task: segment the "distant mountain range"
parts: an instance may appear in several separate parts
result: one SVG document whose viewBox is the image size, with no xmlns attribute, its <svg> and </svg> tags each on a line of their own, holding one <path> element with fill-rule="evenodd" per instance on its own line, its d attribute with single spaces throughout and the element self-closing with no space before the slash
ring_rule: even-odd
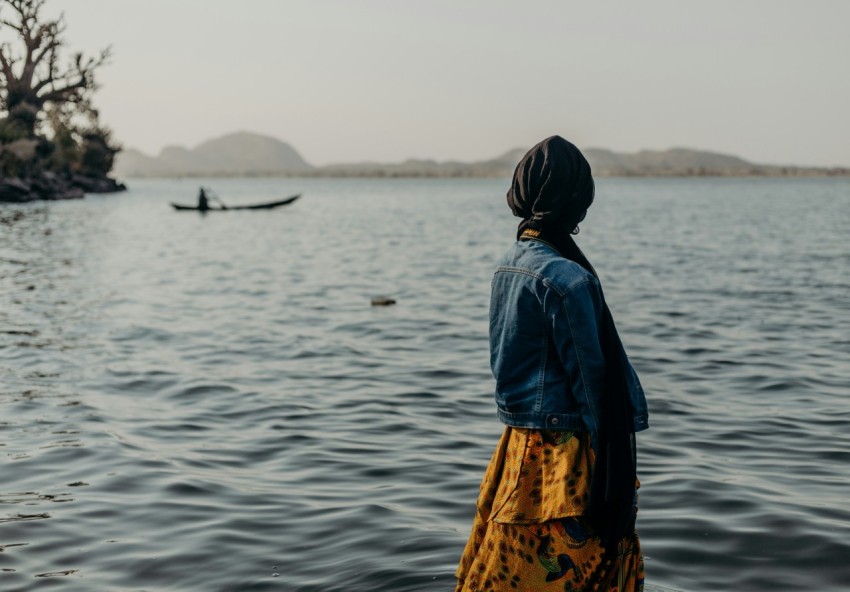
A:
<svg viewBox="0 0 850 592">
<path fill-rule="evenodd" d="M 246 132 L 238 132 L 204 142 L 192 149 L 176 146 L 165 147 L 155 158 L 134 149 L 124 150 L 117 156 L 113 174 L 121 178 L 142 177 L 253 177 L 276 176 L 360 177 L 509 177 L 527 149 L 516 148 L 492 159 L 472 162 L 423 160 L 409 160 L 399 163 L 365 162 L 314 167 L 308 163 L 288 144 L 272 137 Z M 604 149 L 588 148 L 584 152 L 596 176 L 805 176 L 850 175 L 850 168 L 823 168 L 756 164 L 735 156 L 683 148 L 658 151 L 645 150 L 634 153 L 619 153 Z"/>
<path fill-rule="evenodd" d="M 246 132 L 238 132 L 204 142 L 192 149 L 176 146 L 165 147 L 157 157 L 150 157 L 135 149 L 123 150 L 117 157 L 113 173 L 121 177 L 250 176 L 270 176 L 309 172 L 314 169 L 290 145 L 274 138 Z"/>
</svg>

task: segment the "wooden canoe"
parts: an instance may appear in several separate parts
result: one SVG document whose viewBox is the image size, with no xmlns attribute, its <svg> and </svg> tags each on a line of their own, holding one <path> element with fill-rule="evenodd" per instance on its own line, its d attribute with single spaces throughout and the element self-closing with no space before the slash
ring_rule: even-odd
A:
<svg viewBox="0 0 850 592">
<path fill-rule="evenodd" d="M 271 209 L 291 204 L 299 198 L 302 194 L 297 194 L 281 200 L 255 204 L 230 206 L 226 207 L 210 207 L 205 211 L 219 211 L 242 210 L 258 210 Z M 176 211 L 201 211 L 197 205 L 192 206 L 173 203 L 170 203 Z"/>
</svg>

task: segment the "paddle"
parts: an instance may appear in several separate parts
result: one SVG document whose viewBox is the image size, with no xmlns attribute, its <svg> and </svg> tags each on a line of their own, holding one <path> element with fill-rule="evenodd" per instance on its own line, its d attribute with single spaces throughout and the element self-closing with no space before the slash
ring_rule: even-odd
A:
<svg viewBox="0 0 850 592">
<path fill-rule="evenodd" d="M 218 196 L 214 191 L 207 189 L 206 192 L 211 197 L 220 203 L 222 209 L 228 209 L 228 207 Z"/>
</svg>

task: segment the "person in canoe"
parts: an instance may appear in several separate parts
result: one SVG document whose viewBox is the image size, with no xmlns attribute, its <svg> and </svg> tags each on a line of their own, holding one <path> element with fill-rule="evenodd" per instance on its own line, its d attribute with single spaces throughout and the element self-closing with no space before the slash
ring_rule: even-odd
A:
<svg viewBox="0 0 850 592">
<path fill-rule="evenodd" d="M 209 210 L 209 202 L 204 188 L 202 186 L 199 191 L 198 202 L 198 210 L 203 212 Z"/>
</svg>

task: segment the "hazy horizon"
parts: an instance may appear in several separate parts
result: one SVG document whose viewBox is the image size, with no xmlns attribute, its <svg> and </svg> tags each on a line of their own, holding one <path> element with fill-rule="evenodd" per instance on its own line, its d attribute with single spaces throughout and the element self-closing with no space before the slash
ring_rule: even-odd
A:
<svg viewBox="0 0 850 592">
<path fill-rule="evenodd" d="M 150 152 L 131 146 L 125 146 L 124 149 L 140 151 L 144 156 L 155 158 L 161 157 L 162 153 L 168 149 L 175 148 L 186 149 L 190 151 L 204 144 L 243 134 L 265 137 L 280 141 L 288 145 L 303 157 L 298 147 L 285 139 L 263 132 L 242 129 L 215 135 L 191 145 L 169 144 L 154 152 Z M 797 166 L 796 163 L 781 163 L 759 162 L 752 161 L 738 154 L 728 153 L 706 150 L 691 146 L 672 146 L 668 148 L 653 148 L 639 149 L 632 151 L 622 151 L 612 150 L 606 147 L 589 145 L 581 148 L 586 151 L 609 150 L 617 154 L 629 156 L 645 151 L 654 152 L 664 152 L 676 150 L 691 150 L 707 154 L 717 154 L 723 156 L 739 157 L 755 165 L 782 166 Z M 374 160 L 348 161 L 338 161 L 316 165 L 308 159 L 304 159 L 309 165 L 318 167 L 327 166 L 365 163 L 386 164 L 400 163 L 413 159 L 409 157 L 401 157 L 394 161 L 379 162 Z M 500 157 L 515 150 L 524 150 L 530 147 L 522 146 L 512 146 L 483 157 L 469 160 L 457 160 L 458 162 L 469 163 L 489 160 Z M 421 157 L 421 160 L 445 162 L 451 160 L 432 157 Z"/>
<path fill-rule="evenodd" d="M 290 144 L 311 164 L 364 161 L 394 162 L 412 158 L 471 161 L 486 159 L 558 132 L 581 146 L 630 152 L 681 147 L 732 154 L 757 163 L 850 167 L 850 115 L 850 78 L 843 76 L 850 53 L 850 3 L 833 0 L 814 3 L 767 1 L 694 3 L 654 0 L 637 5 L 624 2 L 468 2 L 365 0 L 352 4 L 339 0 L 254 0 L 241 7 L 223 0 L 123 0 L 48 0 L 47 12 L 66 12 L 68 48 L 91 52 L 112 44 L 113 62 L 99 73 L 95 104 L 121 144 L 154 155 L 167 145 L 194 146 L 208 139 L 243 130 L 273 136 Z"/>
</svg>

